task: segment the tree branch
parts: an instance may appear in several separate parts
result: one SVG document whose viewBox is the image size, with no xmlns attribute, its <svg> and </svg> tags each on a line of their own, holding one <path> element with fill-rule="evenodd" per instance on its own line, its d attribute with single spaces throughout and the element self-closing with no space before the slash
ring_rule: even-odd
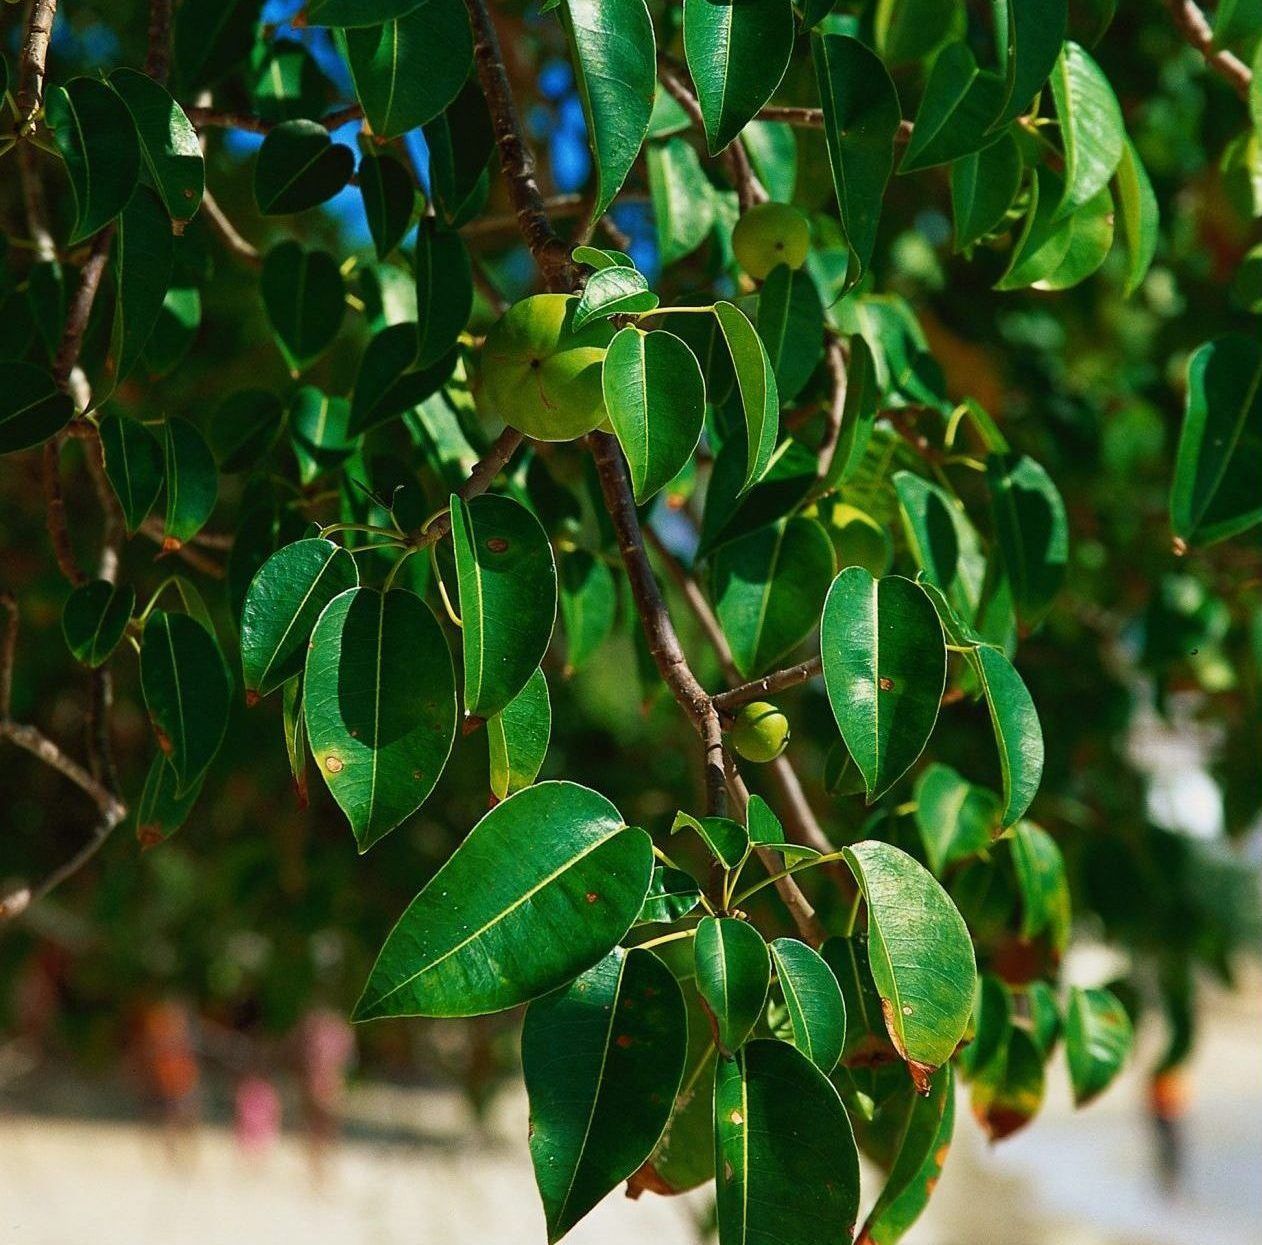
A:
<svg viewBox="0 0 1262 1245">
<path fill-rule="evenodd" d="M 473 466 L 467 479 L 456 491 L 457 495 L 466 501 L 485 492 L 510 459 L 524 439 L 523 434 L 511 427 L 506 427 L 480 460 Z M 415 549 L 423 549 L 435 544 L 451 530 L 451 516 L 447 511 L 433 520 L 429 525 L 410 534 L 409 541 Z"/>
<path fill-rule="evenodd" d="M 821 659 L 817 656 L 790 667 L 775 671 L 717 694 L 712 698 L 716 708 L 722 713 L 730 713 L 747 703 L 804 683 L 822 673 Z"/>
<path fill-rule="evenodd" d="M 240 234 L 208 190 L 203 191 L 201 211 L 214 231 L 229 250 L 239 259 L 253 267 L 259 268 L 262 264 L 262 256 L 258 249 Z"/>
<path fill-rule="evenodd" d="M 1243 100 L 1248 101 L 1253 77 L 1250 67 L 1228 50 L 1216 47 L 1213 30 L 1204 12 L 1193 0 L 1168 0 L 1168 5 L 1175 26 L 1183 40 L 1201 54 L 1209 68 L 1221 76 Z"/>
<path fill-rule="evenodd" d="M 33 130 L 35 117 L 43 105 L 47 55 L 57 7 L 57 0 L 31 0 L 25 36 L 20 59 L 18 90 L 14 98 L 21 116 L 20 129 L 22 134 L 28 134 Z"/>
<path fill-rule="evenodd" d="M 148 31 L 148 48 L 145 67 L 145 72 L 158 82 L 165 84 L 168 78 L 170 61 L 172 4 L 171 0 L 150 0 L 150 17 Z"/>
<path fill-rule="evenodd" d="M 268 134 L 277 123 L 249 113 L 221 110 L 202 105 L 194 105 L 183 110 L 195 128 L 222 128 L 235 129 L 260 134 Z M 329 113 L 319 119 L 319 123 L 331 131 L 363 116 L 362 106 L 356 103 L 344 106 Z"/>
</svg>

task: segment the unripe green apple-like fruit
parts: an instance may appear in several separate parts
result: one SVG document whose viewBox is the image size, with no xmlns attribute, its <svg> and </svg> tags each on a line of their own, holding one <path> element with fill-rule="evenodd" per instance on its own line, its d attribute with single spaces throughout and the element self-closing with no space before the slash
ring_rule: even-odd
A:
<svg viewBox="0 0 1262 1245">
<path fill-rule="evenodd" d="M 593 430 L 606 419 L 601 378 L 604 357 L 615 330 L 606 320 L 594 321 L 575 333 L 571 326 L 578 297 L 559 294 L 541 294 L 525 298 L 510 307 L 488 333 L 481 354 L 480 402 L 494 415 L 535 440 L 570 441 Z"/>
<path fill-rule="evenodd" d="M 795 270 L 805 264 L 810 244 L 810 230 L 805 216 L 796 208 L 787 204 L 769 202 L 753 206 L 740 217 L 733 232 L 732 241 L 733 251 L 738 262 L 747 274 L 756 280 L 764 280 L 780 262 Z"/>
<path fill-rule="evenodd" d="M 773 703 L 757 701 L 742 706 L 731 729 L 731 741 L 737 752 L 747 760 L 760 763 L 771 762 L 783 753 L 790 739 L 790 729 L 787 717 Z"/>
</svg>

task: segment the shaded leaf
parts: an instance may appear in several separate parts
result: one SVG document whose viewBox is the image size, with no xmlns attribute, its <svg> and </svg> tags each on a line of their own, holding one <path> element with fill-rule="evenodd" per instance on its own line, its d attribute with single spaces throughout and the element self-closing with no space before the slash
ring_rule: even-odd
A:
<svg viewBox="0 0 1262 1245">
<path fill-rule="evenodd" d="M 348 434 L 354 438 L 412 410 L 441 389 L 451 376 L 457 360 L 454 349 L 430 365 L 416 366 L 416 325 L 408 321 L 383 327 L 372 339 L 362 356 L 351 401 Z"/>
<path fill-rule="evenodd" d="M 182 109 L 165 87 L 145 74 L 121 66 L 110 74 L 110 84 L 122 100 L 133 121 L 139 144 L 139 151 L 154 187 L 171 221 L 188 221 L 197 213 L 203 196 L 205 182 L 204 161 L 196 132 Z"/>
<path fill-rule="evenodd" d="M 1021 822 L 1014 829 L 1011 841 L 1012 857 L 1022 904 L 1021 936 L 1029 941 L 1046 931 L 1056 950 L 1063 950 L 1068 940 L 1070 916 L 1070 898 L 1064 860 L 1059 847 L 1051 836 L 1042 828 L 1029 822 Z"/>
<path fill-rule="evenodd" d="M 1023 113 L 1047 80 L 1057 62 L 1065 36 L 1069 9 L 1068 0 L 1006 0 L 1007 17 L 1006 82 L 1006 100 L 992 128 L 997 130 L 1008 124 Z"/>
<path fill-rule="evenodd" d="M 1158 203 L 1143 162 L 1131 141 L 1127 138 L 1115 175 L 1115 195 L 1117 203 L 1117 217 L 1126 257 L 1125 295 L 1129 297 L 1140 287 L 1150 267 L 1156 252 L 1160 224 Z"/>
<path fill-rule="evenodd" d="M 536 669 L 520 692 L 498 713 L 488 718 L 486 723 L 488 739 L 491 791 L 500 800 L 534 783 L 546 756 L 551 732 L 551 706 L 546 678 L 541 669 Z"/>
<path fill-rule="evenodd" d="M 949 864 L 984 851 L 1001 830 L 1002 805 L 993 792 L 969 783 L 950 766 L 935 762 L 924 769 L 918 778 L 915 790 L 917 826 L 927 859 L 933 872 L 940 875 Z"/>
<path fill-rule="evenodd" d="M 141 361 L 144 349 L 161 314 L 171 276 L 173 259 L 173 240 L 170 221 L 162 206 L 146 189 L 140 188 L 120 215 L 114 241 L 113 259 L 116 275 L 116 301 L 111 336 L 113 370 L 109 386 L 110 391 L 129 376 Z M 103 396 L 98 392 L 93 396 L 98 405 Z"/>
<path fill-rule="evenodd" d="M 715 221 L 714 192 L 702 168 L 696 152 L 684 138 L 672 137 L 663 142 L 650 143 L 646 159 L 660 261 L 664 268 L 692 253 L 709 237 Z"/>
<path fill-rule="evenodd" d="M 697 988 L 714 1020 L 719 1046 L 726 1052 L 737 1052 L 750 1035 L 762 1012 L 770 985 L 771 963 L 768 948 L 760 933 L 748 922 L 729 917 L 707 917 L 698 925 L 694 942 Z"/>
<path fill-rule="evenodd" d="M 909 548 L 926 581 L 941 590 L 962 620 L 969 623 L 977 617 L 986 570 L 986 560 L 976 531 L 960 501 L 940 486 L 911 472 L 895 472 L 892 479 Z"/>
<path fill-rule="evenodd" d="M 110 411 L 100 419 L 99 428 L 107 477 L 120 504 L 129 533 L 136 531 L 152 509 L 161 490 L 164 476 L 163 450 L 156 437 L 141 423 Z M 13 388 L 2 379 L 3 370 L 0 366 L 0 392 L 10 393 Z"/>
<path fill-rule="evenodd" d="M 177 780 L 174 769 L 160 751 L 152 759 L 136 808 L 136 838 L 141 848 L 149 848 L 167 840 L 185 823 L 202 791 L 204 778 L 196 779 L 184 794 L 176 795 Z"/>
<path fill-rule="evenodd" d="M 440 228 L 433 220 L 424 220 L 418 230 L 415 263 L 416 269 L 418 330 L 416 363 L 420 368 L 432 365 L 448 353 L 465 327 L 472 307 L 473 293 L 471 261 L 464 243 L 457 232 Z"/>
<path fill-rule="evenodd" d="M 358 174 L 358 182 L 367 221 L 378 260 L 385 260 L 402 241 L 411 223 L 416 193 L 411 173 L 398 158 L 386 150 L 377 154 L 361 156 Z"/>
<path fill-rule="evenodd" d="M 135 608 L 135 591 L 129 584 L 117 585 L 107 580 L 96 580 L 81 585 L 72 591 L 63 608 L 62 629 L 68 646 L 77 660 L 91 667 L 99 667 L 107 660 L 122 638 Z"/>
<path fill-rule="evenodd" d="M 297 119 L 276 125 L 265 137 L 256 159 L 254 174 L 254 198 L 262 215 L 292 214 L 314 207 L 333 197 L 348 183 L 354 171 L 354 154 L 348 146 L 333 142 L 327 129 L 316 121 Z"/>
<path fill-rule="evenodd" d="M 1003 783 L 1002 825 L 1011 826 L 1024 815 L 1038 790 L 1043 771 L 1044 755 L 1043 733 L 1035 706 L 1029 692 L 1017 671 L 1002 651 L 987 644 L 969 649 L 967 659 L 977 678 L 986 700 L 998 749 Z"/>
<path fill-rule="evenodd" d="M 307 0 L 306 13 L 308 24 L 315 26 L 350 27 L 372 26 L 404 15 L 426 6 L 428 0 Z"/>
<path fill-rule="evenodd" d="M 185 419 L 170 416 L 164 424 L 164 453 L 166 506 L 163 549 L 168 551 L 179 547 L 193 538 L 210 518 L 218 499 L 219 474 L 213 454 L 202 435 L 194 425 Z"/>
<path fill-rule="evenodd" d="M 1024 165 L 1018 142 L 1010 131 L 1005 131 L 996 141 L 983 149 L 953 161 L 949 171 L 954 224 L 954 246 L 957 251 L 964 250 L 995 230 L 1002 224 L 1020 189 Z"/>
<path fill-rule="evenodd" d="M 609 266 L 595 272 L 588 279 L 573 314 L 572 327 L 576 332 L 591 320 L 622 314 L 632 314 L 650 311 L 659 304 L 659 297 L 648 289 L 647 279 L 635 269 L 619 266 Z"/>
<path fill-rule="evenodd" d="M 726 816 L 709 816 L 698 818 L 681 811 L 676 815 L 671 828 L 672 835 L 686 828 L 695 831 L 725 870 L 738 869 L 750 853 L 750 838 L 747 829 L 738 822 Z"/>
<path fill-rule="evenodd" d="M 10 453 L 37 445 L 59 432 L 74 416 L 74 404 L 69 395 L 60 391 L 48 373 L 32 364 L 16 360 L 2 360 L 0 364 L 0 453 Z"/>
<path fill-rule="evenodd" d="M 571 673 L 581 669 L 600 648 L 612 632 L 617 609 L 617 591 L 611 570 L 604 561 L 583 550 L 577 550 L 566 554 L 560 559 L 558 584 L 560 604 L 566 639 L 566 670 Z"/>
<path fill-rule="evenodd" d="M 193 93 L 196 89 L 213 83 L 225 75 L 248 56 L 255 40 L 255 28 L 260 16 L 262 0 L 185 0 L 177 8 L 174 21 L 173 64 L 180 93 Z"/>
<path fill-rule="evenodd" d="M 790 403 L 806 384 L 819 361 L 823 349 L 824 316 L 818 292 L 808 270 L 792 270 L 785 264 L 778 264 L 768 275 L 760 291 L 757 318 L 758 333 L 767 349 L 776 381 L 780 403 Z"/>
<path fill-rule="evenodd" d="M 1070 992 L 1065 1031 L 1066 1050 L 1076 1106 L 1084 1106 L 1104 1092 L 1116 1077 L 1130 1051 L 1132 1040 L 1132 1024 L 1126 1011 L 1112 991 L 1101 988 L 1085 989 L 1074 987 Z"/>
<path fill-rule="evenodd" d="M 637 920 L 637 924 L 654 923 L 672 923 L 691 912 L 700 904 L 701 890 L 694 878 L 682 870 L 656 863 L 646 899 Z"/>
<path fill-rule="evenodd" d="M 903 174 L 950 162 L 980 150 L 996 139 L 989 129 L 1002 108 L 1007 89 L 1005 80 L 993 71 L 980 69 L 968 42 L 960 41 L 946 45 L 934 60 L 915 119 L 912 134 L 898 169 Z"/>
<path fill-rule="evenodd" d="M 325 251 L 304 249 L 298 242 L 288 240 L 277 244 L 265 256 L 260 281 L 260 288 L 269 323 L 289 369 L 295 376 L 317 359 L 336 337 L 345 313 L 345 286 L 336 261 Z"/>
<path fill-rule="evenodd" d="M 763 476 L 769 464 L 777 442 L 779 426 L 779 400 L 775 378 L 765 346 L 748 318 L 733 304 L 721 301 L 714 305 L 714 314 L 726 343 L 736 377 L 746 429 L 746 468 L 742 489 L 742 493 Z"/>
<path fill-rule="evenodd" d="M 1044 468 L 1030 457 L 992 454 L 987 460 L 987 477 L 999 550 L 1010 585 L 1018 619 L 1026 628 L 1036 626 L 1048 612 L 1063 582 L 1068 559 L 1068 521 L 1061 495 Z"/>
<path fill-rule="evenodd" d="M 846 1017 L 844 1000 L 835 976 L 825 960 L 807 944 L 795 938 L 777 938 L 770 945 L 773 966 L 790 1016 L 794 1045 L 827 1075 L 836 1066 L 845 1044 Z"/>
</svg>

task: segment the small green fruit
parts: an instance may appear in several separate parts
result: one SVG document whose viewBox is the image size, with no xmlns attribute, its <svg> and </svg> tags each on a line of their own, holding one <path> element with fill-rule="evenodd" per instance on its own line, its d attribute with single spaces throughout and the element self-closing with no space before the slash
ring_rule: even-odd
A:
<svg viewBox="0 0 1262 1245">
<path fill-rule="evenodd" d="M 798 209 L 787 204 L 769 202 L 753 206 L 740 217 L 733 232 L 732 245 L 737 261 L 748 275 L 756 280 L 764 280 L 778 264 L 783 263 L 796 270 L 806 262 L 810 244 L 809 223 Z"/>
<path fill-rule="evenodd" d="M 489 331 L 482 350 L 479 400 L 489 412 L 533 439 L 547 441 L 570 441 L 593 430 L 607 418 L 602 393 L 601 372 L 606 350 L 615 330 L 606 320 L 594 322 L 575 333 L 570 326 L 578 297 L 556 294 L 530 296 L 513 305 Z"/>
<path fill-rule="evenodd" d="M 742 705 L 730 733 L 732 744 L 739 755 L 748 760 L 760 763 L 771 762 L 783 753 L 790 739 L 790 730 L 788 719 L 773 703 L 757 701 Z"/>
</svg>

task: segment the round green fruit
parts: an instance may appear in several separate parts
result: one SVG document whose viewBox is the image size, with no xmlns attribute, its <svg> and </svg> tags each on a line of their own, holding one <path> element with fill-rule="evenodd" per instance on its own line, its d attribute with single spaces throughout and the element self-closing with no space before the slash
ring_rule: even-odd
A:
<svg viewBox="0 0 1262 1245">
<path fill-rule="evenodd" d="M 790 730 L 788 719 L 773 703 L 757 701 L 742 706 L 731 729 L 731 741 L 738 754 L 748 760 L 760 763 L 771 762 L 783 753 L 790 739 Z"/>
<path fill-rule="evenodd" d="M 487 335 L 481 355 L 480 402 L 505 423 L 539 441 L 570 441 L 593 430 L 607 418 L 602 393 L 601 372 L 606 349 L 616 330 L 606 321 L 593 322 L 574 333 L 571 324 L 578 297 L 559 294 L 544 294 L 527 297 L 510 307 Z"/>
<path fill-rule="evenodd" d="M 732 235 L 732 245 L 737 261 L 748 275 L 757 280 L 764 280 L 778 264 L 784 263 L 794 270 L 805 264 L 810 244 L 810 232 L 807 220 L 799 210 L 787 204 L 769 202 L 753 206 L 739 218 Z"/>
</svg>

